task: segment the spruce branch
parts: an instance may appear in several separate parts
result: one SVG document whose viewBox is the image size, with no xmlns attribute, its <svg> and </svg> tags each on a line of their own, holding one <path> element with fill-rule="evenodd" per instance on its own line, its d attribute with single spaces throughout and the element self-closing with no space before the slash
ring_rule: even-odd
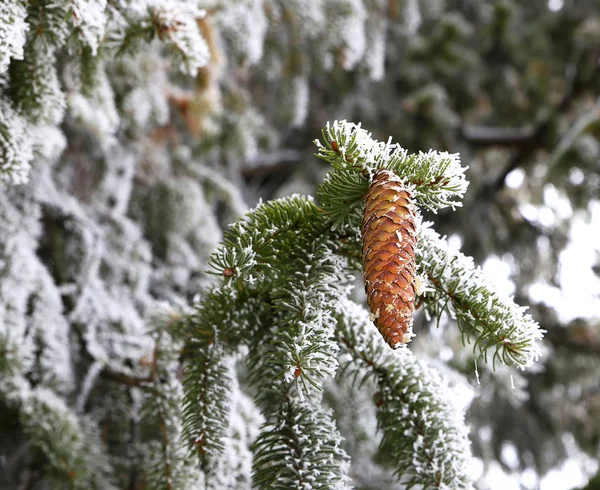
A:
<svg viewBox="0 0 600 490">
<path fill-rule="evenodd" d="M 199 68 L 207 64 L 210 58 L 209 48 L 202 36 L 198 27 L 197 20 L 205 16 L 205 11 L 199 9 L 195 5 L 184 2 L 172 0 L 168 2 L 158 2 L 152 13 L 152 23 L 160 40 L 164 42 L 176 60 L 180 71 L 185 74 L 195 76 Z"/>
<path fill-rule="evenodd" d="M 413 193 L 418 204 L 433 212 L 445 207 L 458 207 L 468 185 L 464 173 L 468 167 L 461 167 L 459 155 L 431 150 L 427 153 L 412 154 L 390 140 L 384 143 L 371 138 L 371 134 L 356 124 L 345 121 L 335 121 L 322 131 L 322 141 L 315 140 L 318 149 L 316 156 L 330 163 L 333 167 L 318 191 L 321 205 L 334 221 L 334 227 L 339 227 L 343 224 L 355 223 L 362 208 L 362 200 L 377 170 L 384 169 L 393 171 Z"/>
<path fill-rule="evenodd" d="M 118 54 L 133 53 L 139 50 L 141 44 L 157 39 L 164 43 L 180 71 L 186 75 L 195 76 L 199 68 L 206 65 L 210 58 L 209 48 L 200 32 L 197 21 L 205 15 L 205 11 L 201 10 L 196 6 L 179 0 L 170 0 L 166 2 L 152 2 L 143 16 L 134 11 L 127 17 L 127 26 L 122 32 L 113 34 L 109 46 L 116 46 Z"/>
<path fill-rule="evenodd" d="M 151 382 L 146 384 L 144 388 L 148 395 L 141 412 L 142 420 L 149 429 L 157 428 L 148 432 L 153 434 L 157 431 L 160 435 L 160 441 L 149 442 L 144 460 L 147 473 L 146 479 L 149 489 L 162 490 L 196 488 L 203 476 L 187 456 L 185 444 L 182 438 L 182 430 L 181 407 L 183 399 L 182 386 L 178 378 L 180 343 L 175 341 L 166 330 L 167 323 L 154 332 L 155 346 L 152 357 Z"/>
<path fill-rule="evenodd" d="M 239 292 L 232 288 L 223 287 L 212 290 L 198 301 L 192 313 L 174 324 L 173 330 L 179 338 L 184 339 L 183 357 L 184 361 L 183 398 L 183 437 L 192 451 L 196 454 L 204 470 L 208 471 L 217 460 L 224 446 L 223 440 L 227 426 L 226 424 L 231 398 L 230 386 L 231 382 L 226 363 L 226 356 L 234 353 L 243 343 L 248 342 L 265 323 L 270 316 L 270 305 L 261 296 L 252 296 L 244 292 Z"/>
<path fill-rule="evenodd" d="M 306 394 L 321 390 L 323 378 L 334 376 L 337 366 L 336 356 L 338 347 L 334 339 L 335 321 L 333 315 L 341 298 L 347 294 L 346 261 L 332 251 L 338 248 L 326 232 L 326 219 L 311 199 L 296 196 L 262 205 L 250 212 L 227 233 L 222 247 L 213 254 L 210 262 L 214 273 L 221 276 L 221 284 L 203 297 L 182 329 L 187 339 L 185 351 L 188 366 L 185 382 L 186 392 L 184 414 L 184 429 L 188 437 L 201 445 L 201 457 L 209 448 L 216 454 L 222 447 L 218 441 L 223 435 L 224 425 L 217 425 L 226 418 L 225 406 L 227 380 L 207 379 L 211 372 L 221 375 L 210 363 L 210 353 L 219 349 L 232 352 L 242 344 L 250 345 L 250 380 L 256 387 L 263 409 L 272 417 L 276 417 L 284 400 L 301 399 Z M 197 403 L 208 407 L 209 401 L 218 407 L 210 411 L 199 408 Z M 212 448 L 204 447 L 211 436 Z M 221 388 L 210 393 L 215 384 Z M 209 422 L 213 424 L 209 431 L 205 430 Z"/>
<path fill-rule="evenodd" d="M 65 96 L 61 89 L 55 65 L 56 58 L 53 52 L 44 48 L 38 49 L 34 47 L 29 49 L 24 60 L 13 61 L 8 69 L 10 80 L 10 94 L 19 111 L 34 124 L 48 124 L 55 125 L 61 122 L 66 106 Z"/>
<path fill-rule="evenodd" d="M 504 297 L 495 291 L 485 278 L 481 270 L 475 267 L 471 258 L 449 249 L 447 243 L 425 223 L 420 229 L 417 251 L 417 262 L 419 270 L 425 274 L 430 289 L 421 298 L 424 306 L 434 318 L 439 318 L 445 311 L 456 318 L 458 326 L 468 342 L 473 342 L 473 351 L 488 362 L 487 353 L 490 348 L 493 352 L 492 364 L 498 360 L 510 366 L 524 368 L 529 366 L 539 359 L 541 352 L 537 341 L 542 339 L 544 332 L 529 314 L 525 314 L 526 308 L 517 306 L 510 298 Z"/>
<path fill-rule="evenodd" d="M 89 49 L 90 53 L 94 58 L 97 55 L 99 47 L 104 37 L 107 21 L 106 12 L 107 0 L 69 0 L 67 18 L 71 21 L 78 38 L 85 49 Z"/>
<path fill-rule="evenodd" d="M 468 430 L 464 422 L 464 415 L 453 405 L 447 383 L 438 372 L 428 367 L 405 349 L 390 351 L 370 323 L 367 311 L 350 301 L 343 304 L 338 326 L 338 335 L 342 351 L 340 376 L 350 376 L 361 383 L 368 378 L 377 384 L 376 404 L 379 428 L 383 434 L 381 453 L 388 456 L 401 482 L 409 488 L 419 485 L 426 489 L 468 489 L 472 487 L 468 469 L 471 456 Z"/>
<path fill-rule="evenodd" d="M 27 21 L 30 25 L 28 40 L 28 45 L 40 49 L 48 50 L 63 46 L 71 33 L 71 24 L 65 21 L 69 16 L 69 4 L 63 0 L 59 1 L 51 0 L 37 0 L 30 2 L 28 10 Z"/>
<path fill-rule="evenodd" d="M 219 456 L 223 448 L 223 439 L 227 426 L 227 418 L 230 402 L 230 378 L 225 361 L 225 354 L 222 347 L 215 343 L 206 345 L 189 342 L 186 347 L 193 355 L 186 364 L 183 383 L 186 389 L 183 405 L 183 436 L 191 452 L 196 455 L 204 471 L 208 471 L 210 467 Z"/>
<path fill-rule="evenodd" d="M 315 406 L 307 401 L 295 397 L 286 399 L 272 418 L 261 428 L 261 432 L 254 445 L 253 483 L 257 488 L 282 490 L 299 489 L 351 489 L 347 474 L 349 467 L 348 457 L 340 446 L 342 440 L 332 419 L 332 413 Z"/>
<path fill-rule="evenodd" d="M 0 75 L 4 73 L 8 67 L 11 59 L 23 59 L 25 42 L 29 26 L 26 21 L 27 15 L 26 3 L 21 0 L 5 0 L 0 5 Z"/>
<path fill-rule="evenodd" d="M 27 122 L 25 118 L 14 109 L 11 102 L 0 96 L 0 183 L 4 183 L 19 184 L 27 182 L 30 169 L 30 163 L 33 158 L 33 153 L 32 126 Z"/>
<path fill-rule="evenodd" d="M 288 263 L 274 286 L 271 294 L 273 314 L 271 330 L 254 340 L 255 346 L 251 349 L 249 372 L 251 381 L 257 386 L 259 393 L 258 399 L 267 407 L 271 398 L 279 401 L 279 393 L 287 391 L 292 384 L 300 397 L 322 391 L 322 383 L 326 379 L 334 376 L 338 366 L 336 357 L 338 346 L 334 339 L 335 320 L 333 316 L 341 299 L 347 296 L 349 279 L 346 272 L 346 261 L 331 252 L 332 243 L 313 241 L 310 236 L 301 239 L 297 248 L 288 255 Z"/>
<path fill-rule="evenodd" d="M 273 280 L 279 272 L 272 268 L 272 264 L 280 254 L 292 248 L 295 241 L 314 226 L 321 224 L 321 232 L 323 227 L 320 221 L 320 212 L 311 197 L 297 195 L 263 204 L 250 211 L 226 233 L 223 245 L 210 258 L 209 266 L 212 274 L 224 276 L 223 285 L 235 285 L 239 287 L 256 287 L 267 280 Z"/>
<path fill-rule="evenodd" d="M 443 378 L 405 353 L 395 355 L 364 331 L 368 318 L 363 310 L 352 312 L 356 319 L 340 306 L 348 294 L 348 258 L 355 264 L 360 256 L 360 226 L 366 191 L 372 180 L 383 169 L 401 183 L 400 187 L 415 196 L 418 204 L 434 210 L 445 205 L 456 206 L 467 185 L 457 156 L 433 152 L 410 156 L 396 144 L 376 142 L 357 125 L 336 122 L 324 132 L 327 146 L 320 145 L 320 156 L 332 162 L 333 169 L 319 191 L 322 207 L 317 207 L 310 197 L 294 196 L 259 205 L 234 224 L 210 259 L 211 273 L 219 277 L 218 285 L 201 296 L 192 314 L 180 321 L 179 334 L 185 341 L 184 356 L 186 367 L 184 407 L 184 434 L 198 454 L 205 473 L 215 470 L 214 459 L 222 450 L 231 393 L 224 358 L 248 346 L 248 377 L 267 422 L 255 446 L 255 484 L 262 488 L 300 488 L 312 465 L 304 465 L 305 450 L 298 449 L 301 442 L 314 440 L 319 449 L 328 445 L 313 421 L 299 423 L 311 414 L 320 417 L 322 383 L 337 372 L 335 318 L 341 318 L 338 339 L 350 360 L 344 366 L 357 377 L 373 377 L 379 388 L 379 423 L 384 435 L 382 449 L 392 455 L 402 483 L 430 488 L 471 488 L 466 468 L 470 452 L 463 418 L 450 403 Z M 428 284 L 444 280 L 445 269 L 434 266 L 446 256 L 423 239 L 418 266 L 427 273 Z M 446 290 L 452 295 L 472 281 L 472 276 L 452 271 L 457 280 Z M 476 345 L 487 347 L 486 328 L 476 335 Z M 393 208 L 396 188 L 384 188 Z M 422 301 L 438 305 L 437 297 L 428 293 Z M 504 349 L 511 349 L 513 341 L 503 343 Z M 345 457 L 337 455 L 336 469 Z M 314 486 L 321 484 L 316 473 Z M 412 231 L 419 227 L 411 221 Z"/>
<path fill-rule="evenodd" d="M 65 403 L 63 399 L 58 396 L 50 389 L 43 387 L 32 388 L 28 381 L 22 376 L 17 375 L 11 377 L 5 376 L 0 379 L 0 397 L 9 407 L 19 409 L 19 422 L 31 445 L 39 451 L 56 488 L 65 488 L 82 489 L 97 488 L 107 490 L 114 490 L 112 471 L 97 428 L 92 420 L 77 416 Z"/>
</svg>

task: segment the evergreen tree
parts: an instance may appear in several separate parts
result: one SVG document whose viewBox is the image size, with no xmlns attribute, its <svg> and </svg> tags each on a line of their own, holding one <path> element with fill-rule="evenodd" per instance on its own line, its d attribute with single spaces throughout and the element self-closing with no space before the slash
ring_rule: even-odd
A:
<svg viewBox="0 0 600 490">
<path fill-rule="evenodd" d="M 560 288 L 574 232 L 588 215 L 597 224 L 599 84 L 600 7 L 593 1 L 348 0 L 3 0 L 0 9 L 0 488 L 209 488 L 473 488 L 477 465 L 544 474 L 570 457 L 590 457 L 589 474 L 598 460 L 597 388 L 600 312 L 580 302 L 578 319 L 564 309 L 570 294 Z M 486 260 L 512 262 L 516 303 L 533 305 L 530 315 L 499 289 L 479 267 Z M 555 294 L 550 305 L 538 291 Z"/>
</svg>

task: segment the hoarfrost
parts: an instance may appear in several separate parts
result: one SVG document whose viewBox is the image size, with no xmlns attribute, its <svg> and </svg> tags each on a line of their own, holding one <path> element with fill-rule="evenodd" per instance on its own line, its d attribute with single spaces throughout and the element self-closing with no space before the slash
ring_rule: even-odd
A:
<svg viewBox="0 0 600 490">
<path fill-rule="evenodd" d="M 31 138 L 31 127 L 24 118 L 15 111 L 7 100 L 0 96 L 0 183 L 21 184 L 27 182 L 30 169 L 30 162 L 33 158 L 33 142 Z"/>
<path fill-rule="evenodd" d="M 75 27 L 79 37 L 90 47 L 93 55 L 97 55 L 98 46 L 104 35 L 107 19 L 105 13 L 107 2 L 106 0 L 70 0 L 71 4 L 71 19 Z"/>
<path fill-rule="evenodd" d="M 472 258 L 450 249 L 445 241 L 431 228 L 429 223 L 425 223 L 420 229 L 417 253 L 418 268 L 430 278 L 435 279 L 434 286 L 435 292 L 424 297 L 426 306 L 439 314 L 445 309 L 450 294 L 453 304 L 450 310 L 458 320 L 468 323 L 467 338 L 474 336 L 477 340 L 476 347 L 482 357 L 488 347 L 495 349 L 494 362 L 497 358 L 506 364 L 522 368 L 530 367 L 542 355 L 539 343 L 544 333 L 530 315 L 525 313 L 526 308 L 518 306 L 509 298 L 499 293 L 489 284 L 480 268 L 474 266 Z"/>
<path fill-rule="evenodd" d="M 0 74 L 4 73 L 8 68 L 11 58 L 20 60 L 23 59 L 23 51 L 29 26 L 26 22 L 27 12 L 24 2 L 17 0 L 5 0 L 0 5 Z"/>
</svg>

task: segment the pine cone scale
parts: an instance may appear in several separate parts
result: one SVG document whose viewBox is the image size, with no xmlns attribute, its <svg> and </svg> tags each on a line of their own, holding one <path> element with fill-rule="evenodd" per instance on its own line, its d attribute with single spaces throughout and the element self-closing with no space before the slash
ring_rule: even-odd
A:
<svg viewBox="0 0 600 490">
<path fill-rule="evenodd" d="M 363 245 L 364 279 L 368 302 L 374 322 L 389 345 L 394 349 L 410 341 L 412 335 L 412 314 L 414 310 L 415 289 L 414 284 L 416 271 L 415 258 L 416 227 L 415 222 L 417 216 L 411 193 L 393 172 L 381 170 L 376 173 L 365 198 L 365 208 L 362 227 Z"/>
</svg>

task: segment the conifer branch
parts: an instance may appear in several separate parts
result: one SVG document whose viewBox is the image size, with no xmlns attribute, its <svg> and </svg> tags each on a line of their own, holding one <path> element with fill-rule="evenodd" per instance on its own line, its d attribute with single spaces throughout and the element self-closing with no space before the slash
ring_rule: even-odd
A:
<svg viewBox="0 0 600 490">
<path fill-rule="evenodd" d="M 318 150 L 316 156 L 330 163 L 333 167 L 319 191 L 321 205 L 334 221 L 334 226 L 339 227 L 344 223 L 355 222 L 362 205 L 362 198 L 366 193 L 376 170 L 385 169 L 393 171 L 413 193 L 418 204 L 434 212 L 443 207 L 458 207 L 468 185 L 464 173 L 467 168 L 460 165 L 460 155 L 434 151 L 409 155 L 408 151 L 389 140 L 385 143 L 372 139 L 371 134 L 356 124 L 345 121 L 335 121 L 330 126 L 329 122 L 322 133 L 323 141 L 315 140 Z"/>
<path fill-rule="evenodd" d="M 230 404 L 229 375 L 225 362 L 225 354 L 222 348 L 217 344 L 201 345 L 190 342 L 187 347 L 190 351 L 195 350 L 195 354 L 186 365 L 184 377 L 184 385 L 186 389 L 185 397 L 183 401 L 183 435 L 189 448 L 197 457 L 204 471 L 208 471 L 223 449 L 223 438 L 227 427 L 226 423 Z"/>
<path fill-rule="evenodd" d="M 270 306 L 260 297 L 237 291 L 232 288 L 224 287 L 210 292 L 197 304 L 193 313 L 177 322 L 173 329 L 180 338 L 184 339 L 183 359 L 185 372 L 183 382 L 183 437 L 191 450 L 198 458 L 204 471 L 208 472 L 219 456 L 222 450 L 231 395 L 229 387 L 231 382 L 225 362 L 225 358 L 236 351 L 243 343 L 247 342 L 262 328 L 270 314 Z"/>
<path fill-rule="evenodd" d="M 142 420 L 149 429 L 156 429 L 160 436 L 160 442 L 147 444 L 147 451 L 145 455 L 145 464 L 147 475 L 148 488 L 153 490 L 192 489 L 203 479 L 201 473 L 187 456 L 184 442 L 182 438 L 181 411 L 183 396 L 182 386 L 177 377 L 179 366 L 179 355 L 180 347 L 164 329 L 164 324 L 161 329 L 155 332 L 155 348 L 153 352 L 151 382 L 144 386 L 148 396 L 141 412 Z"/>
<path fill-rule="evenodd" d="M 33 157 L 33 151 L 32 128 L 25 118 L 14 109 L 10 101 L 0 95 L 0 183 L 20 184 L 27 182 L 30 169 L 30 162 Z"/>
<path fill-rule="evenodd" d="M 26 36 L 29 26 L 26 21 L 27 13 L 26 4 L 19 0 L 4 0 L 0 6 L 0 75 L 2 75 L 8 67 L 11 59 L 23 59 L 24 53 L 24 47 L 26 40 Z"/>
<path fill-rule="evenodd" d="M 181 72 L 188 75 L 195 76 L 199 68 L 207 64 L 210 58 L 210 54 L 208 46 L 202 37 L 196 21 L 205 15 L 205 11 L 199 9 L 195 6 L 182 2 L 173 1 L 171 2 L 158 2 L 150 5 L 145 15 L 141 16 L 136 12 L 129 16 L 126 29 L 117 35 L 113 35 L 110 46 L 117 46 L 118 54 L 133 53 L 139 50 L 141 44 L 150 42 L 154 39 L 158 39 L 164 43 Z"/>
<path fill-rule="evenodd" d="M 61 122 L 65 111 L 66 104 L 65 95 L 61 90 L 55 66 L 56 58 L 53 52 L 42 49 L 30 48 L 24 60 L 12 62 L 8 70 L 10 81 L 10 95 L 19 111 L 34 124 L 57 124 Z"/>
<path fill-rule="evenodd" d="M 260 205 L 243 216 L 226 234 L 223 245 L 210 257 L 211 272 L 220 278 L 218 285 L 202 297 L 193 314 L 180 323 L 181 334 L 186 341 L 184 353 L 186 364 L 184 415 L 184 435 L 195 449 L 206 472 L 211 470 L 215 456 L 222 450 L 230 395 L 223 359 L 245 345 L 249 347 L 248 364 L 249 380 L 257 392 L 256 398 L 268 422 L 256 444 L 255 484 L 270 489 L 281 479 L 288 485 L 302 485 L 303 468 L 290 466 L 290 451 L 297 455 L 297 441 L 320 437 L 312 423 L 292 425 L 292 421 L 320 411 L 320 392 L 324 379 L 334 376 L 337 369 L 334 318 L 347 295 L 347 261 L 341 257 L 357 258 L 364 194 L 377 169 L 388 168 L 415 194 L 421 206 L 456 206 L 465 189 L 464 170 L 454 156 L 432 152 L 410 157 L 398 146 L 376 142 L 358 126 L 343 122 L 328 128 L 328 149 L 320 145 L 321 156 L 330 160 L 334 168 L 319 191 L 323 208 L 317 207 L 310 198 L 295 196 Z M 454 409 L 444 391 L 445 382 L 421 363 L 404 354 L 395 356 L 351 322 L 339 339 L 356 366 L 348 368 L 375 378 L 380 390 L 379 422 L 384 435 L 382 449 L 393 455 L 403 483 L 434 488 L 450 487 L 471 488 L 466 469 L 469 452 L 463 418 L 452 416 Z M 434 291 L 445 292 L 444 301 L 430 292 L 422 300 L 434 313 L 441 314 L 449 301 L 464 327 L 470 302 L 457 300 L 459 290 L 480 277 L 464 267 L 445 276 L 447 252 L 426 236 L 418 243 L 420 270 L 425 271 Z M 536 351 L 532 344 L 538 334 L 524 341 L 503 341 L 501 346 L 509 353 L 500 358 L 517 366 L 528 365 L 517 356 Z M 487 325 L 476 331 L 475 340 L 482 353 L 489 345 L 490 331 L 504 328 L 497 319 L 494 328 Z M 367 324 L 366 313 L 361 310 L 359 323 Z M 525 323 L 532 328 L 536 323 L 526 318 Z"/>
<path fill-rule="evenodd" d="M 186 380 L 185 431 L 188 436 L 201 443 L 203 453 L 206 437 L 212 436 L 213 452 L 217 452 L 222 448 L 216 441 L 222 436 L 224 427 L 217 424 L 225 418 L 221 401 L 227 397 L 224 380 L 211 380 L 209 386 L 221 385 L 220 392 L 207 392 L 203 386 L 208 385 L 205 380 L 211 369 L 208 357 L 211 350 L 224 349 L 231 352 L 242 344 L 250 345 L 249 379 L 257 388 L 258 398 L 265 411 L 275 418 L 285 400 L 296 400 L 322 389 L 323 379 L 334 376 L 337 365 L 336 355 L 338 347 L 334 339 L 334 313 L 338 303 L 347 293 L 346 261 L 331 251 L 337 247 L 326 232 L 326 218 L 309 198 L 293 197 L 262 205 L 250 212 L 227 232 L 224 245 L 211 256 L 212 272 L 221 276 L 221 285 L 206 295 L 184 329 L 188 338 L 185 354 L 195 353 L 196 358 L 189 358 Z M 218 405 L 218 409 L 202 414 L 197 406 L 198 400 L 205 405 L 210 401 Z M 216 418 L 210 435 L 205 431 L 193 435 L 212 418 Z M 275 270 L 271 263 L 284 255 L 286 260 Z"/>
<path fill-rule="evenodd" d="M 342 348 L 340 375 L 353 377 L 360 384 L 370 377 L 376 384 L 378 389 L 375 401 L 379 426 L 383 434 L 381 453 L 388 456 L 389 463 L 395 468 L 399 479 L 408 489 L 421 484 L 425 489 L 472 489 L 468 468 L 471 455 L 464 417 L 452 403 L 446 381 L 435 371 L 403 349 L 396 351 L 389 350 L 369 320 L 368 313 L 356 304 L 346 300 L 343 305 L 339 321 L 338 337 Z"/>
<path fill-rule="evenodd" d="M 480 269 L 475 267 L 472 259 L 459 252 L 453 252 L 439 235 L 425 224 L 420 231 L 417 252 L 417 263 L 420 270 L 425 274 L 431 289 L 422 296 L 422 303 L 434 318 L 439 318 L 445 311 L 456 318 L 458 326 L 468 342 L 473 342 L 473 351 L 488 362 L 487 353 L 489 349 L 493 350 L 492 364 L 498 360 L 510 366 L 522 368 L 528 367 L 540 357 L 540 347 L 536 342 L 542 338 L 544 333 L 530 315 L 523 313 L 526 309 L 515 304 L 510 298 L 506 298 L 499 294 L 489 285 Z"/>
<path fill-rule="evenodd" d="M 335 320 L 333 316 L 339 302 L 347 294 L 349 278 L 345 272 L 345 261 L 330 251 L 331 243 L 302 241 L 298 242 L 298 249 L 288 255 L 290 270 L 282 275 L 273 288 L 272 297 L 273 316 L 271 329 L 262 338 L 254 340 L 256 346 L 251 350 L 250 379 L 258 388 L 260 402 L 266 407 L 273 398 L 280 403 L 279 393 L 288 391 L 291 385 L 301 397 L 322 391 L 323 380 L 334 376 L 338 366 L 336 358 L 338 346 L 334 339 Z"/>
<path fill-rule="evenodd" d="M 10 407 L 19 411 L 19 423 L 32 446 L 39 450 L 48 466 L 48 473 L 53 476 L 53 484 L 58 488 L 88 489 L 93 488 L 114 489 L 112 471 L 97 429 L 92 421 L 80 418 L 50 389 L 43 387 L 32 388 L 28 381 L 22 376 L 0 377 L 0 398 Z"/>
<path fill-rule="evenodd" d="M 295 397 L 286 399 L 270 421 L 263 425 L 261 432 L 254 445 L 253 483 L 257 488 L 283 490 L 312 488 L 313 489 L 351 489 L 347 473 L 349 467 L 348 457 L 340 446 L 342 440 L 332 419 L 332 413 L 315 406 L 307 401 Z"/>
<path fill-rule="evenodd" d="M 276 200 L 265 204 L 261 204 L 255 209 L 250 211 L 226 233 L 223 245 L 211 256 L 209 264 L 213 274 L 224 276 L 224 285 L 234 285 L 255 288 L 264 281 L 274 279 L 279 272 L 271 268 L 274 258 L 292 248 L 295 241 L 315 225 L 322 231 L 324 226 L 319 217 L 320 212 L 311 197 L 297 196 Z"/>
</svg>

